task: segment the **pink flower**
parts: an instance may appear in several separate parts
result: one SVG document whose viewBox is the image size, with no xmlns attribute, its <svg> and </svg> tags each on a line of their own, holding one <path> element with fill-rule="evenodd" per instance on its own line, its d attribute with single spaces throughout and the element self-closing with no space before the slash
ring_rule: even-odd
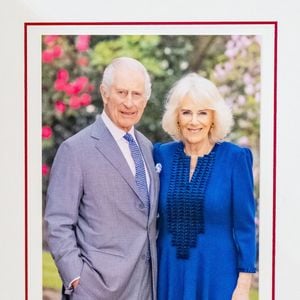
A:
<svg viewBox="0 0 300 300">
<path fill-rule="evenodd" d="M 243 136 L 239 138 L 237 142 L 238 142 L 239 145 L 243 146 L 247 146 L 249 145 L 249 141 L 248 137 L 244 136 Z"/>
<path fill-rule="evenodd" d="M 43 51 L 42 54 L 42 62 L 45 63 L 51 63 L 54 59 L 55 58 L 52 50 L 51 49 L 47 49 Z"/>
<path fill-rule="evenodd" d="M 254 86 L 252 84 L 248 84 L 244 89 L 245 93 L 248 95 L 253 95 L 255 91 Z"/>
<path fill-rule="evenodd" d="M 58 79 L 62 80 L 66 82 L 69 80 L 69 73 L 66 69 L 62 68 L 58 70 L 57 73 L 57 77 L 56 75 L 57 79 Z"/>
<path fill-rule="evenodd" d="M 86 76 L 80 76 L 82 77 L 78 77 L 74 82 L 74 88 L 76 93 L 78 93 L 82 91 L 87 87 L 89 80 Z"/>
<path fill-rule="evenodd" d="M 42 164 L 42 174 L 43 176 L 47 176 L 50 170 L 49 166 L 46 164 Z"/>
<path fill-rule="evenodd" d="M 52 136 L 52 128 L 49 126 L 46 125 L 42 127 L 42 138 L 45 139 L 50 139 Z"/>
<path fill-rule="evenodd" d="M 71 83 L 66 85 L 64 90 L 65 90 L 66 93 L 71 96 L 72 95 L 77 95 L 81 92 L 83 92 L 88 86 L 89 80 L 86 76 L 83 76 L 79 77 L 74 81 Z"/>
<path fill-rule="evenodd" d="M 89 94 L 85 93 L 83 93 L 80 97 L 80 103 L 82 106 L 86 106 L 90 104 L 91 102 L 91 96 Z"/>
<path fill-rule="evenodd" d="M 63 49 L 59 46 L 57 45 L 52 48 L 45 49 L 42 53 L 42 62 L 45 63 L 50 63 L 56 58 L 58 58 L 62 56 L 63 54 Z"/>
<path fill-rule="evenodd" d="M 88 66 L 89 62 L 89 59 L 87 57 L 83 56 L 82 56 L 78 58 L 76 62 L 77 65 L 83 67 Z"/>
<path fill-rule="evenodd" d="M 93 84 L 89 84 L 88 89 L 87 88 L 88 92 L 92 92 L 95 88 Z"/>
<path fill-rule="evenodd" d="M 65 85 L 64 90 L 67 95 L 72 96 L 70 95 L 75 95 L 74 83 L 73 85 L 73 83 L 67 84 L 65 82 Z"/>
<path fill-rule="evenodd" d="M 80 52 L 84 52 L 88 50 L 90 41 L 90 35 L 81 35 L 77 36 L 77 37 L 75 46 L 78 51 Z"/>
<path fill-rule="evenodd" d="M 66 109 L 66 106 L 64 102 L 60 100 L 57 100 L 55 103 L 55 110 L 60 113 L 64 113 Z"/>
<path fill-rule="evenodd" d="M 63 54 L 63 48 L 62 50 L 61 46 L 57 45 L 55 47 L 54 45 L 52 52 L 53 50 L 53 54 L 54 58 L 58 58 L 62 56 Z"/>
<path fill-rule="evenodd" d="M 57 91 L 65 91 L 67 84 L 65 81 L 65 80 L 60 79 L 56 79 L 54 83 L 54 89 Z"/>
<path fill-rule="evenodd" d="M 43 41 L 45 45 L 46 44 L 48 46 L 50 46 L 54 44 L 58 38 L 58 36 L 56 35 L 47 35 L 43 37 Z"/>
<path fill-rule="evenodd" d="M 77 110 L 78 109 L 81 107 L 81 103 L 79 102 L 81 102 L 79 97 L 75 95 L 74 95 L 72 96 L 71 96 L 69 100 L 69 104 L 70 108 Z"/>
</svg>

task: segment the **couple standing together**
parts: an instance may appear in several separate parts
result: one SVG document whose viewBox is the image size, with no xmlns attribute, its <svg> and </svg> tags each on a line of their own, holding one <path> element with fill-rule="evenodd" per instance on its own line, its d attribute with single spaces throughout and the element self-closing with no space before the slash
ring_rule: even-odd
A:
<svg viewBox="0 0 300 300">
<path fill-rule="evenodd" d="M 48 243 L 63 282 L 63 299 L 79 300 L 248 300 L 252 273 L 255 273 L 255 202 L 253 196 L 252 156 L 249 150 L 221 140 L 228 134 L 232 123 L 232 115 L 214 84 L 194 73 L 188 74 L 174 84 L 168 95 L 162 122 L 163 129 L 176 141 L 155 145 L 153 150 L 151 142 L 133 127 L 141 118 L 151 93 L 151 84 L 149 74 L 141 63 L 131 58 L 122 57 L 116 59 L 105 69 L 100 89 L 104 107 L 102 114 L 94 123 L 63 142 L 57 152 L 51 171 L 45 215 Z"/>
</svg>

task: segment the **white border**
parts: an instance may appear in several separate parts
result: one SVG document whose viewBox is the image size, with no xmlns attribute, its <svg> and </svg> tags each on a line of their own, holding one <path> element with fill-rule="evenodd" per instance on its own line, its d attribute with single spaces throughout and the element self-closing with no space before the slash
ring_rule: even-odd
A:
<svg viewBox="0 0 300 300">
<path fill-rule="evenodd" d="M 260 258 L 259 267 L 260 271 L 259 294 L 259 299 L 271 299 L 272 273 L 272 235 L 273 175 L 273 134 L 274 84 L 274 25 L 240 25 L 235 25 L 118 25 L 52 26 L 27 26 L 28 40 L 28 113 L 28 185 L 29 191 L 28 202 L 29 266 L 29 299 L 42 299 L 42 272 L 41 260 L 42 250 L 42 233 L 41 222 L 42 202 L 41 197 L 42 193 L 41 162 L 41 85 L 41 36 L 45 34 L 55 34 L 72 35 L 82 34 L 105 35 L 147 34 L 168 35 L 253 35 L 260 35 L 262 40 L 261 71 L 262 76 L 261 112 L 261 120 L 260 181 Z"/>
</svg>

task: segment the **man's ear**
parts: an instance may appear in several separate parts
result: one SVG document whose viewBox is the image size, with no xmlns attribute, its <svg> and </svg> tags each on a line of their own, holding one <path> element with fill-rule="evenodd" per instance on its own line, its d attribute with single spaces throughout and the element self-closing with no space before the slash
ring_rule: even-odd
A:
<svg viewBox="0 0 300 300">
<path fill-rule="evenodd" d="M 101 84 L 99 90 L 104 104 L 107 104 L 109 96 L 109 93 L 107 87 L 105 85 Z"/>
</svg>

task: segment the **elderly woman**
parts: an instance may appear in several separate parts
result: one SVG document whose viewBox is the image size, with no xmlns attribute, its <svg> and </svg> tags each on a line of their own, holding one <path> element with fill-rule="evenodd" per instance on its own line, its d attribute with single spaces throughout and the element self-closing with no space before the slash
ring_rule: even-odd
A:
<svg viewBox="0 0 300 300">
<path fill-rule="evenodd" d="M 232 115 L 214 84 L 210 81 L 192 72 L 175 83 L 168 96 L 162 123 L 163 129 L 176 141 L 155 145 L 154 154 L 157 169 L 160 173 L 161 185 L 159 205 L 159 217 L 158 255 L 159 261 L 158 286 L 158 300 L 248 300 L 252 273 L 255 273 L 255 202 L 253 194 L 252 156 L 250 150 L 222 140 L 228 133 L 232 124 Z"/>
</svg>

